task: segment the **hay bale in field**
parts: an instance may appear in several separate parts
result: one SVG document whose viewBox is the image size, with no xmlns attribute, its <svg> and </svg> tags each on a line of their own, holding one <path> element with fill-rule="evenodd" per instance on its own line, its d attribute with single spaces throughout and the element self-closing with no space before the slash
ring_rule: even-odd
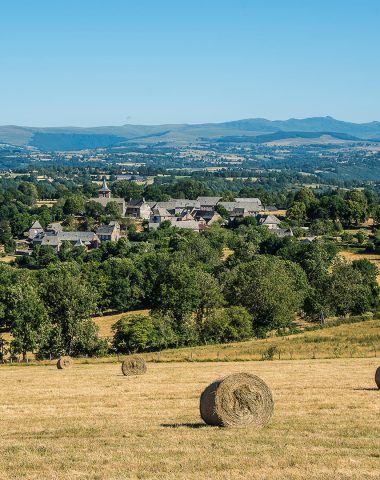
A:
<svg viewBox="0 0 380 480">
<path fill-rule="evenodd" d="M 64 356 L 60 357 L 57 363 L 57 368 L 60 369 L 66 369 L 72 367 L 73 363 L 71 357 L 67 356 Z"/>
<path fill-rule="evenodd" d="M 134 356 L 130 356 L 132 357 L 127 357 L 122 363 L 121 370 L 122 368 L 122 373 L 126 376 L 128 376 L 141 375 L 146 373 L 147 369 L 146 363 L 144 359 L 140 357 Z"/>
<path fill-rule="evenodd" d="M 265 382 L 255 375 L 247 373 L 239 373 L 226 376 L 211 383 L 203 392 L 200 398 L 200 411 L 202 419 L 209 425 L 220 426 L 234 426 L 238 427 L 253 426 L 259 427 L 268 423 L 272 417 L 274 405 L 272 394 Z"/>
<path fill-rule="evenodd" d="M 376 371 L 375 374 L 375 381 L 376 383 L 378 388 L 380 389 L 380 366 L 379 366 Z"/>
</svg>

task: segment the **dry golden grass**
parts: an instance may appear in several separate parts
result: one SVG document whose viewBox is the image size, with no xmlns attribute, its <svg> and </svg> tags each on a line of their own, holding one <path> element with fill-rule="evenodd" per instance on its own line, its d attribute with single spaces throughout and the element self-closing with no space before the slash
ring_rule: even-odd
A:
<svg viewBox="0 0 380 480">
<path fill-rule="evenodd" d="M 359 260 L 364 259 L 368 260 L 379 268 L 379 272 L 380 270 L 380 255 L 375 253 L 371 254 L 359 253 L 348 251 L 342 251 L 338 254 L 349 262 L 351 262 L 355 260 Z M 377 280 L 380 285 L 380 272 L 378 276 L 377 275 Z"/>
<path fill-rule="evenodd" d="M 148 316 L 150 311 L 146 309 L 141 310 L 137 310 L 111 315 L 107 315 L 96 317 L 93 319 L 99 327 L 99 336 L 104 338 L 113 336 L 112 327 L 117 321 L 124 317 L 134 315 L 143 315 Z"/>
<path fill-rule="evenodd" d="M 369 320 L 362 322 L 341 325 L 287 336 L 262 339 L 255 339 L 243 342 L 213 345 L 207 345 L 189 348 L 170 349 L 159 352 L 144 354 L 145 358 L 149 361 L 219 361 L 260 360 L 263 354 L 271 347 L 276 347 L 275 358 L 279 355 L 282 360 L 301 359 L 310 359 L 364 357 L 380 356 L 380 320 Z"/>
<path fill-rule="evenodd" d="M 147 374 L 142 377 L 123 377 L 118 364 L 76 365 L 70 370 L 59 371 L 53 366 L 23 367 L 0 366 L 0 417 L 1 421 L 0 446 L 0 480 L 71 480 L 76 479 L 99 480 L 152 479 L 215 480 L 234 479 L 281 480 L 362 480 L 379 478 L 379 390 L 374 388 L 374 372 L 380 361 L 375 359 L 318 360 L 317 361 L 218 363 L 149 364 Z M 275 401 L 275 412 L 271 424 L 263 429 L 227 429 L 205 426 L 200 420 L 198 408 L 199 396 L 204 387 L 221 375 L 240 371 L 256 373 L 271 387 Z"/>
<path fill-rule="evenodd" d="M 0 257 L 0 262 L 5 263 L 11 263 L 15 261 L 17 257 L 13 255 L 7 255 Z"/>
</svg>

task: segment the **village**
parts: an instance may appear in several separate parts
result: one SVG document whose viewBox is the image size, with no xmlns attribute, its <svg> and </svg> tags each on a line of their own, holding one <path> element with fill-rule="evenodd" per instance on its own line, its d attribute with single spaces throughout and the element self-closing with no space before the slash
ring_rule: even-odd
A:
<svg viewBox="0 0 380 480">
<path fill-rule="evenodd" d="M 150 231 L 155 230 L 165 223 L 175 228 L 186 229 L 197 232 L 206 230 L 216 223 L 221 224 L 240 218 L 252 217 L 256 219 L 258 225 L 270 229 L 271 233 L 280 238 L 293 236 L 292 228 L 281 228 L 282 221 L 275 213 L 284 215 L 284 211 L 280 211 L 274 206 L 264 206 L 259 198 L 237 198 L 233 201 L 223 201 L 221 196 L 199 196 L 196 200 L 186 199 L 173 199 L 161 202 L 147 201 L 143 198 L 133 198 L 126 200 L 120 197 L 113 197 L 104 177 L 102 185 L 98 192 L 98 196 L 87 200 L 98 203 L 104 208 L 112 202 L 117 205 L 120 219 L 129 219 L 137 225 L 146 227 Z M 122 236 L 126 236 L 126 232 L 122 232 L 120 223 L 114 219 L 107 224 L 101 224 L 88 231 L 66 231 L 61 222 L 53 222 L 44 228 L 37 218 L 26 233 L 27 243 L 23 241 L 19 242 L 20 248 L 15 252 L 24 255 L 30 255 L 34 246 L 49 246 L 58 254 L 64 242 L 69 242 L 73 247 L 98 248 L 103 241 L 118 241 Z M 219 212 L 223 212 L 222 216 Z"/>
</svg>

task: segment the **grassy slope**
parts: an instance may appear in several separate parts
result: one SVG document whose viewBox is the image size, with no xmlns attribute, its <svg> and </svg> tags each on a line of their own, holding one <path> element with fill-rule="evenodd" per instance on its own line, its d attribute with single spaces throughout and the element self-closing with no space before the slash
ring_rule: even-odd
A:
<svg viewBox="0 0 380 480">
<path fill-rule="evenodd" d="M 281 360 L 351 357 L 369 357 L 380 356 L 380 320 L 371 320 L 367 321 L 326 328 L 283 337 L 276 337 L 265 339 L 219 345 L 210 345 L 188 348 L 166 350 L 159 353 L 151 353 L 145 355 L 148 360 L 157 361 L 214 361 L 261 360 L 263 353 L 273 346 L 277 347 L 276 359 L 279 351 Z"/>
<path fill-rule="evenodd" d="M 1 420 L 0 443 L 0 476 L 2 480 L 72 479 L 111 480 L 131 479 L 206 480 L 271 480 L 276 479 L 299 480 L 349 480 L 378 479 L 379 453 L 378 444 L 380 433 L 378 418 L 379 391 L 374 388 L 373 374 L 380 361 L 373 359 L 225 363 L 149 364 L 147 375 L 130 379 L 121 375 L 119 365 L 75 365 L 71 370 L 59 371 L 54 367 L 0 367 L 0 416 Z M 222 375 L 240 371 L 256 373 L 271 387 L 275 401 L 275 412 L 271 423 L 263 429 L 224 429 L 205 426 L 199 417 L 198 406 L 200 392 L 212 381 Z"/>
</svg>

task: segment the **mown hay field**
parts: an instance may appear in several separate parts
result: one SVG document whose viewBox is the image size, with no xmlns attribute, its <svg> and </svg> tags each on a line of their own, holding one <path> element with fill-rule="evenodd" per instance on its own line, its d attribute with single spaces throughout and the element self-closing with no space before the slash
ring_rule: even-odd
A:
<svg viewBox="0 0 380 480">
<path fill-rule="evenodd" d="M 150 479 L 217 480 L 227 479 L 348 480 L 379 479 L 379 448 L 380 426 L 379 419 L 380 391 L 375 389 L 374 372 L 379 363 L 378 359 L 336 359 L 332 360 L 223 363 L 187 363 L 149 364 L 146 375 L 132 378 L 123 376 L 119 364 L 75 364 L 71 369 L 59 371 L 55 366 L 0 366 L 0 479 L 5 480 L 51 480 L 89 479 L 94 480 Z M 271 423 L 265 428 L 229 429 L 206 426 L 200 419 L 198 406 L 200 393 L 213 379 L 235 372 L 249 372 L 260 376 L 268 385 L 273 393 L 275 408 Z"/>
</svg>

